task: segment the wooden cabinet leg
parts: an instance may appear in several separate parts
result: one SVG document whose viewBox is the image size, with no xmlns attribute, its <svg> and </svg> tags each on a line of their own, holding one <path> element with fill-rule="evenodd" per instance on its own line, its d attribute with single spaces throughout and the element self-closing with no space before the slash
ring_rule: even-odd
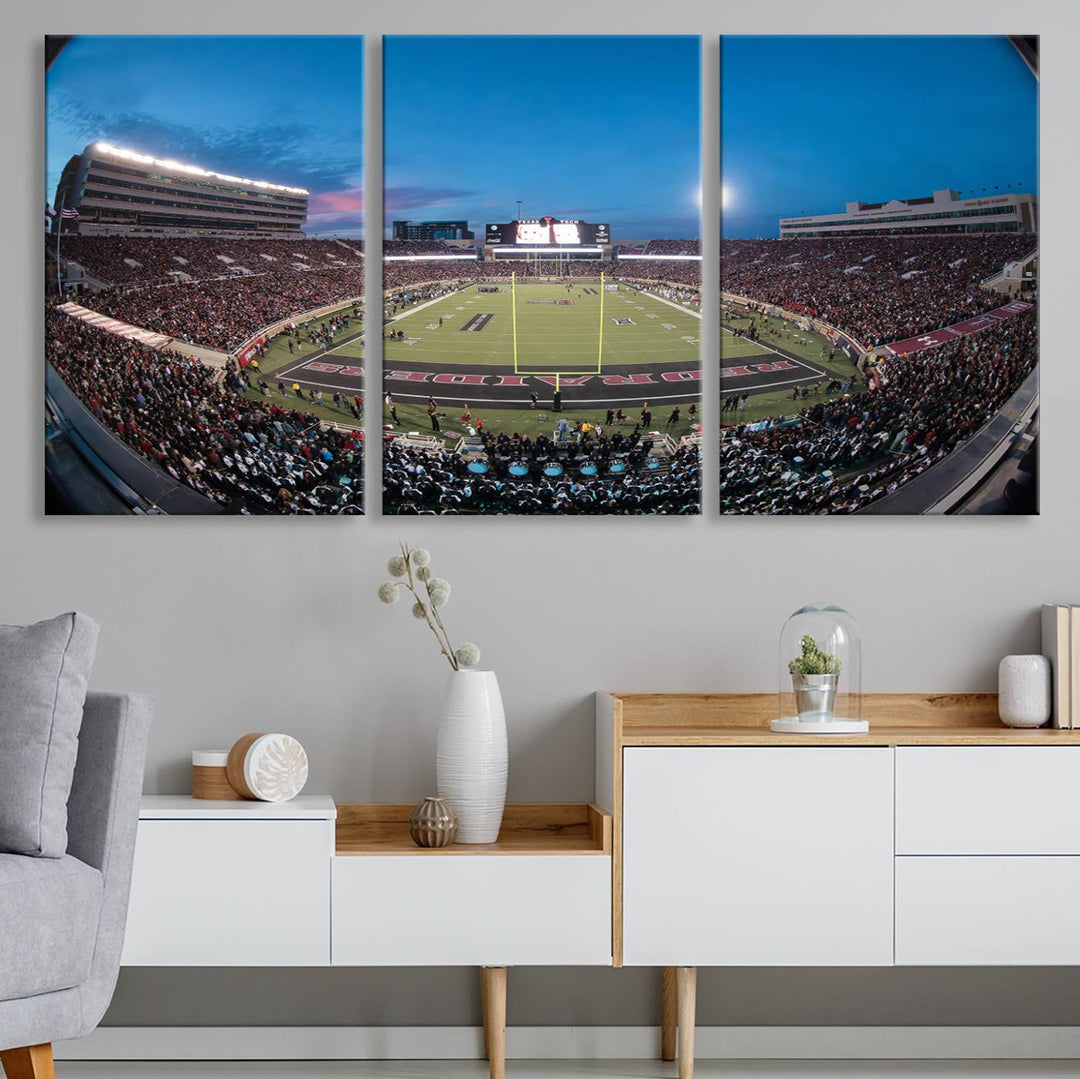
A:
<svg viewBox="0 0 1080 1079">
<path fill-rule="evenodd" d="M 0 1052 L 0 1064 L 7 1079 L 55 1079 L 55 1075 L 51 1043 L 34 1046 L 7 1050 Z"/>
<path fill-rule="evenodd" d="M 679 967 L 677 970 L 679 1079 L 693 1079 L 694 1069 L 694 1041 L 696 1017 L 696 989 L 697 967 Z"/>
<path fill-rule="evenodd" d="M 506 968 L 489 967 L 481 970 L 485 1036 L 485 1047 L 488 1059 L 491 1079 L 505 1079 L 506 1023 Z"/>
<path fill-rule="evenodd" d="M 491 1055 L 490 1036 L 488 1017 L 489 982 L 486 968 L 480 968 L 481 1003 L 483 1028 L 484 1058 L 490 1060 Z"/>
<path fill-rule="evenodd" d="M 669 1061 L 675 1060 L 676 1048 L 677 1018 L 677 967 L 662 967 L 661 972 L 661 1044 L 660 1055 L 662 1060 Z"/>
</svg>

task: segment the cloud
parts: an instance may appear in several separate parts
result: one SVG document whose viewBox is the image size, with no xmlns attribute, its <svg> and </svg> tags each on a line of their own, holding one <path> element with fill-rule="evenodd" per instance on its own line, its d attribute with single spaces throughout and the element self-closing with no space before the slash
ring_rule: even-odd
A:
<svg viewBox="0 0 1080 1079">
<path fill-rule="evenodd" d="M 386 188 L 384 192 L 384 209 L 386 213 L 431 207 L 432 208 L 444 206 L 449 202 L 462 199 L 475 194 L 471 191 L 460 189 L 419 186 L 396 186 Z"/>
<path fill-rule="evenodd" d="M 322 215 L 352 213 L 362 214 L 364 209 L 364 199 L 363 188 L 358 187 L 322 192 L 312 195 L 309 201 L 309 216 Z"/>
<path fill-rule="evenodd" d="M 362 215 L 354 214 L 319 214 L 309 216 L 303 230 L 308 236 L 331 235 L 351 235 L 362 239 L 364 222 Z"/>
<path fill-rule="evenodd" d="M 208 169 L 305 188 L 314 193 L 352 188 L 358 183 L 362 170 L 362 131 L 360 125 L 337 124 L 331 138 L 327 132 L 308 124 L 288 122 L 232 127 L 185 124 L 134 111 L 110 115 L 98 112 L 82 101 L 61 95 L 49 101 L 50 127 L 65 132 L 77 145 L 72 145 L 70 153 L 80 152 L 84 145 L 99 139 L 141 152 L 196 164 Z"/>
</svg>

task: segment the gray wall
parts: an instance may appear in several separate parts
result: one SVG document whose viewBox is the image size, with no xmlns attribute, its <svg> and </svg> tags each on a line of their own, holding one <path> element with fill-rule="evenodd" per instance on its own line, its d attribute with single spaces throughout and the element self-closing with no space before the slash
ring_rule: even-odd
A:
<svg viewBox="0 0 1080 1079">
<path fill-rule="evenodd" d="M 613 0 L 517 5 L 480 0 L 458 5 L 415 0 L 405 10 L 340 0 L 312 0 L 301 7 L 246 0 L 146 4 L 138 0 L 54 0 L 6 8 L 1 48 L 6 88 L 4 206 L 10 225 L 0 265 L 6 313 L 0 453 L 5 489 L 1 537 L 4 621 L 32 620 L 77 606 L 104 623 L 94 686 L 151 690 L 158 698 L 146 790 L 185 791 L 190 749 L 225 745 L 249 729 L 287 729 L 304 740 L 312 760 L 310 788 L 346 800 L 413 800 L 431 790 L 435 714 L 444 675 L 431 646 L 403 608 L 382 609 L 373 593 L 398 538 L 432 548 L 438 569 L 458 587 L 448 613 L 454 633 L 478 641 L 502 682 L 510 723 L 512 800 L 587 800 L 593 793 L 592 690 L 773 691 L 776 639 L 783 617 L 801 603 L 826 597 L 855 611 L 864 626 L 866 690 L 992 690 L 999 656 L 1037 648 L 1037 604 L 1080 597 L 1077 409 L 1080 375 L 1073 334 L 1078 233 L 1075 205 L 1078 10 L 1061 0 L 1021 8 L 999 0 L 905 3 L 891 16 L 862 2 L 629 4 Z M 325 520 L 44 519 L 41 513 L 40 213 L 41 203 L 41 36 L 46 32 L 539 32 L 566 28 L 575 32 L 691 32 L 704 34 L 706 215 L 716 214 L 719 32 L 1013 32 L 1042 32 L 1043 98 L 1043 514 L 1035 519 L 716 519 L 715 468 L 706 469 L 707 513 L 703 520 Z M 700 1013 L 702 1023 L 1077 1023 L 1080 997 L 1075 971 L 732 971 L 703 974 Z M 475 1021 L 473 975 L 466 971 L 127 972 L 109 1016 L 110 1023 L 454 1023 Z M 655 979 L 649 971 L 514 971 L 510 1018 L 513 1023 L 646 1023 L 655 1019 Z M 377 153 L 377 38 L 369 38 L 368 159 Z M 715 308 L 705 307 L 706 371 L 716 378 Z M 705 295 L 715 295 L 717 240 L 706 229 Z M 368 204 L 380 202 L 381 178 L 372 176 Z M 904 74 L 853 72 L 853 94 L 860 79 Z M 706 398 L 706 430 L 716 425 L 716 408 Z M 372 213 L 368 236 L 378 236 L 382 221 Z"/>
</svg>

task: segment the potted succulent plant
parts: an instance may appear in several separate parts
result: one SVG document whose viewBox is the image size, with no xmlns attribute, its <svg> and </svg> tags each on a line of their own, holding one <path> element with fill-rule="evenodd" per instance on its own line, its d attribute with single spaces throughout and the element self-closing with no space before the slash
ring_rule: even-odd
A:
<svg viewBox="0 0 1080 1079">
<path fill-rule="evenodd" d="M 820 720 L 833 718 L 838 682 L 842 669 L 842 662 L 838 656 L 824 652 L 813 636 L 806 634 L 801 638 L 801 654 L 791 660 L 788 666 L 792 679 L 797 709 L 800 720 Z"/>
<path fill-rule="evenodd" d="M 385 582 L 378 589 L 379 600 L 389 605 L 398 601 L 404 588 L 413 598 L 411 614 L 428 625 L 451 669 L 438 724 L 436 752 L 436 775 L 438 794 L 455 812 L 458 820 L 457 843 L 492 843 L 498 838 L 505 803 L 508 767 L 507 735 L 504 708 L 495 672 L 477 669 L 481 650 L 469 641 L 455 648 L 451 642 L 441 614 L 451 595 L 451 585 L 447 580 L 433 576 L 430 553 L 422 548 L 412 549 L 402 543 L 400 555 L 390 558 L 387 568 L 393 580 Z"/>
</svg>

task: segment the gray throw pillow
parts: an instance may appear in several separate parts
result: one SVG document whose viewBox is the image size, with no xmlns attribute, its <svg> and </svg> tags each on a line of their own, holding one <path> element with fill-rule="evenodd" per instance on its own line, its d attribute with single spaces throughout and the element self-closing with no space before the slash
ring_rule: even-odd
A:
<svg viewBox="0 0 1080 1079">
<path fill-rule="evenodd" d="M 67 805 L 72 783 L 87 686 L 100 627 L 86 615 L 70 613 L 28 626 L 0 625 L 0 853 L 60 858 L 67 850 Z"/>
</svg>

